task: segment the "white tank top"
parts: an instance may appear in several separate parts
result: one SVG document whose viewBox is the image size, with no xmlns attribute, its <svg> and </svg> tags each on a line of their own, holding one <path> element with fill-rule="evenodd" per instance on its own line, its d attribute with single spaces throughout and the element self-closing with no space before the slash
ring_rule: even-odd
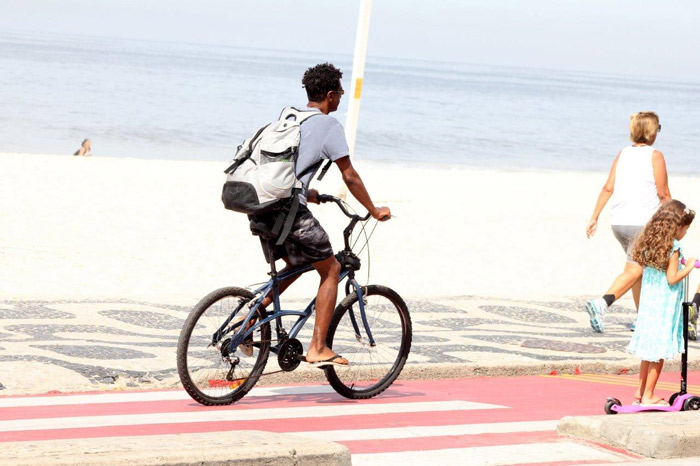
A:
<svg viewBox="0 0 700 466">
<path fill-rule="evenodd" d="M 611 225 L 645 225 L 658 208 L 660 204 L 653 172 L 652 155 L 655 149 L 651 146 L 628 146 L 621 151 L 616 167 L 615 182 L 611 203 Z"/>
</svg>

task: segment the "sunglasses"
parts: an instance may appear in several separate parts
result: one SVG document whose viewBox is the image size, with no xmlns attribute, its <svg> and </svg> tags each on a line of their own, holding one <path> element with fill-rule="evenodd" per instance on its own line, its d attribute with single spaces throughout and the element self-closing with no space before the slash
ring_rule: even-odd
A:
<svg viewBox="0 0 700 466">
<path fill-rule="evenodd" d="M 660 132 L 661 132 L 661 126 L 659 123 L 657 133 Z"/>
</svg>

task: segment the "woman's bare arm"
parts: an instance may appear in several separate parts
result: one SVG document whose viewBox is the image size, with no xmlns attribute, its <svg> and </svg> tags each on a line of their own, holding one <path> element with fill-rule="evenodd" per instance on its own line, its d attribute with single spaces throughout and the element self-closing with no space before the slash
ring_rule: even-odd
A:
<svg viewBox="0 0 700 466">
<path fill-rule="evenodd" d="M 654 175 L 658 198 L 662 204 L 672 199 L 671 197 L 668 185 L 668 176 L 664 156 L 660 151 L 654 150 L 652 156 L 653 173 Z"/>
<path fill-rule="evenodd" d="M 595 234 L 597 227 L 597 222 L 600 214 L 612 195 L 614 190 L 616 169 L 620 153 L 619 152 L 613 163 L 608 178 L 599 195 L 594 211 L 588 224 L 586 230 L 587 237 L 591 237 Z"/>
</svg>

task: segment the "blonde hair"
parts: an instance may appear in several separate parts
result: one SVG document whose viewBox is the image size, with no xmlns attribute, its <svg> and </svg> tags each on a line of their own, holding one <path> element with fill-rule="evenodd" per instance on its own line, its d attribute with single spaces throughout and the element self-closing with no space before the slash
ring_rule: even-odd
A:
<svg viewBox="0 0 700 466">
<path fill-rule="evenodd" d="M 656 113 L 649 111 L 643 111 L 631 115 L 629 127 L 630 131 L 630 140 L 635 143 L 639 143 L 650 144 L 655 138 L 660 128 L 658 115 Z"/>
<path fill-rule="evenodd" d="M 692 223 L 696 212 L 687 208 L 685 204 L 677 200 L 672 200 L 663 204 L 652 217 L 636 240 L 632 252 L 632 259 L 642 266 L 650 266 L 660 270 L 666 270 L 671 256 L 675 236 L 681 228 Z"/>
</svg>

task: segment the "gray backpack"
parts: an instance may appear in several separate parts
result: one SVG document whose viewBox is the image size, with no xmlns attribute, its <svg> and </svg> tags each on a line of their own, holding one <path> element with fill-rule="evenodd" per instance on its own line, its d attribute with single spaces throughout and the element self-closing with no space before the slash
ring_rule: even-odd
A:
<svg viewBox="0 0 700 466">
<path fill-rule="evenodd" d="M 272 233 L 278 238 L 278 244 L 282 243 L 289 232 L 298 208 L 299 198 L 298 194 L 303 187 L 300 178 L 317 169 L 318 163 L 296 176 L 296 164 L 300 140 L 300 125 L 309 118 L 319 114 L 317 111 L 302 111 L 292 107 L 285 107 L 278 120 L 262 128 L 251 138 L 246 140 L 240 145 L 230 166 L 224 171 L 227 176 L 222 192 L 222 201 L 226 209 L 251 215 L 264 214 L 277 211 L 281 212 Z M 319 179 L 325 174 L 326 166 Z"/>
</svg>

